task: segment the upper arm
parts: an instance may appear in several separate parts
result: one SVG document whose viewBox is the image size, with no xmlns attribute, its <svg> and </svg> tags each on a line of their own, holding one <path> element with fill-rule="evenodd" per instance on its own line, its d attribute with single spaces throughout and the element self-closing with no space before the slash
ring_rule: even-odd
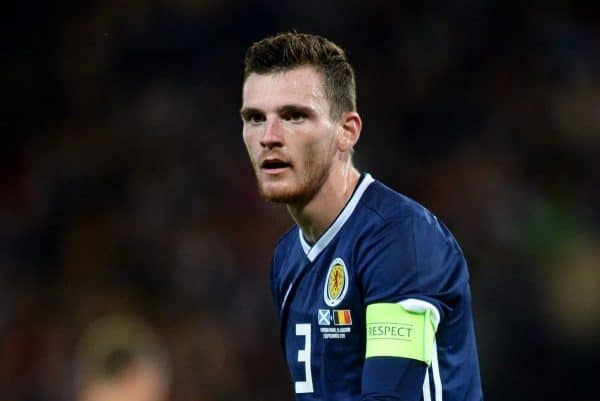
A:
<svg viewBox="0 0 600 401">
<path fill-rule="evenodd" d="M 366 345 L 366 358 L 363 370 L 363 396 L 367 399 L 387 399 L 418 400 L 422 392 L 427 369 L 435 355 L 435 336 L 440 326 L 453 307 L 453 298 L 466 278 L 466 269 L 462 269 L 464 259 L 453 238 L 435 218 L 426 219 L 417 216 L 384 223 L 371 235 L 367 245 L 359 256 L 359 276 L 365 301 L 367 334 Z"/>
<path fill-rule="evenodd" d="M 451 235 L 435 218 L 426 219 L 420 216 L 413 216 L 400 219 L 387 221 L 371 233 L 358 255 L 358 274 L 365 305 L 383 302 L 398 302 L 409 299 L 417 299 L 431 304 L 438 312 L 440 322 L 452 310 L 453 298 L 461 289 L 468 279 L 463 256 Z"/>
</svg>

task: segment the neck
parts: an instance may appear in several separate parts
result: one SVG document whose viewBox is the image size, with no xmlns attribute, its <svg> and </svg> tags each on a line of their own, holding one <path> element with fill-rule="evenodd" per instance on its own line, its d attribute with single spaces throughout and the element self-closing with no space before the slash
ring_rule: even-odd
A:
<svg viewBox="0 0 600 401">
<path fill-rule="evenodd" d="M 308 203 L 301 205 L 289 204 L 287 207 L 289 213 L 301 229 L 305 237 L 312 243 L 316 241 L 334 221 L 351 196 L 359 180 L 360 176 L 358 171 L 349 163 L 333 170 L 323 185 L 315 195 Z"/>
</svg>

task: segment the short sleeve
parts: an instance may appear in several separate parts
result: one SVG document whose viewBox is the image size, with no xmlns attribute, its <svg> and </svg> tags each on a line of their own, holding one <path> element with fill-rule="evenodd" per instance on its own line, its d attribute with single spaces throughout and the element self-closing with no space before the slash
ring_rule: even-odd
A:
<svg viewBox="0 0 600 401">
<path fill-rule="evenodd" d="M 459 294 L 464 283 L 467 279 L 464 258 L 451 234 L 434 216 L 428 214 L 389 220 L 383 223 L 366 238 L 358 256 L 358 272 L 366 305 L 377 303 L 399 302 L 410 299 L 421 300 L 431 304 L 437 309 L 441 320 L 451 310 L 455 294 Z"/>
<path fill-rule="evenodd" d="M 447 317 L 459 305 L 468 277 L 466 263 L 458 245 L 446 227 L 424 209 L 410 216 L 385 221 L 363 238 L 358 254 L 358 273 L 366 309 L 366 350 L 362 378 L 362 400 L 416 400 L 423 399 L 427 382 L 427 366 L 434 370 L 437 338 Z M 453 318 L 447 318 L 449 325 Z"/>
</svg>

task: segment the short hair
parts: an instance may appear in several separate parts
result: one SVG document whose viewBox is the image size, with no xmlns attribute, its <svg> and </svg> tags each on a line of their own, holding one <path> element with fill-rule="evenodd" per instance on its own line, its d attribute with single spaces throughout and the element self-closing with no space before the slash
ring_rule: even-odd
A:
<svg viewBox="0 0 600 401">
<path fill-rule="evenodd" d="M 343 49 L 331 41 L 318 35 L 293 32 L 277 34 L 254 43 L 248 48 L 245 58 L 244 82 L 251 73 L 264 74 L 283 72 L 302 66 L 312 66 L 323 76 L 325 97 L 330 102 L 330 116 L 338 121 L 344 112 L 356 111 L 356 87 L 354 70 L 349 62 Z"/>
<path fill-rule="evenodd" d="M 163 377 L 168 381 L 170 376 L 170 369 L 167 352 L 163 345 L 150 326 L 138 318 L 125 315 L 108 315 L 93 322 L 82 336 L 78 348 L 76 364 L 77 371 L 76 384 L 78 390 L 82 390 L 97 381 L 101 381 L 115 379 L 136 363 L 145 361 L 151 363 L 159 369 Z"/>
</svg>

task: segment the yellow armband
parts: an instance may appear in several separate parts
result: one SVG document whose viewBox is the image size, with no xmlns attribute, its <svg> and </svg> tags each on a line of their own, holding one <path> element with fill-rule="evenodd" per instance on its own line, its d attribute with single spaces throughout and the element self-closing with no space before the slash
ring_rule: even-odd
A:
<svg viewBox="0 0 600 401">
<path fill-rule="evenodd" d="M 387 357 L 397 357 L 415 359 L 430 365 L 435 337 L 436 324 L 432 318 L 432 311 L 428 309 L 416 312 L 407 310 L 397 303 L 378 303 L 368 305 L 366 311 L 366 327 L 367 331 L 366 344 L 366 358 L 382 356 Z"/>
</svg>

